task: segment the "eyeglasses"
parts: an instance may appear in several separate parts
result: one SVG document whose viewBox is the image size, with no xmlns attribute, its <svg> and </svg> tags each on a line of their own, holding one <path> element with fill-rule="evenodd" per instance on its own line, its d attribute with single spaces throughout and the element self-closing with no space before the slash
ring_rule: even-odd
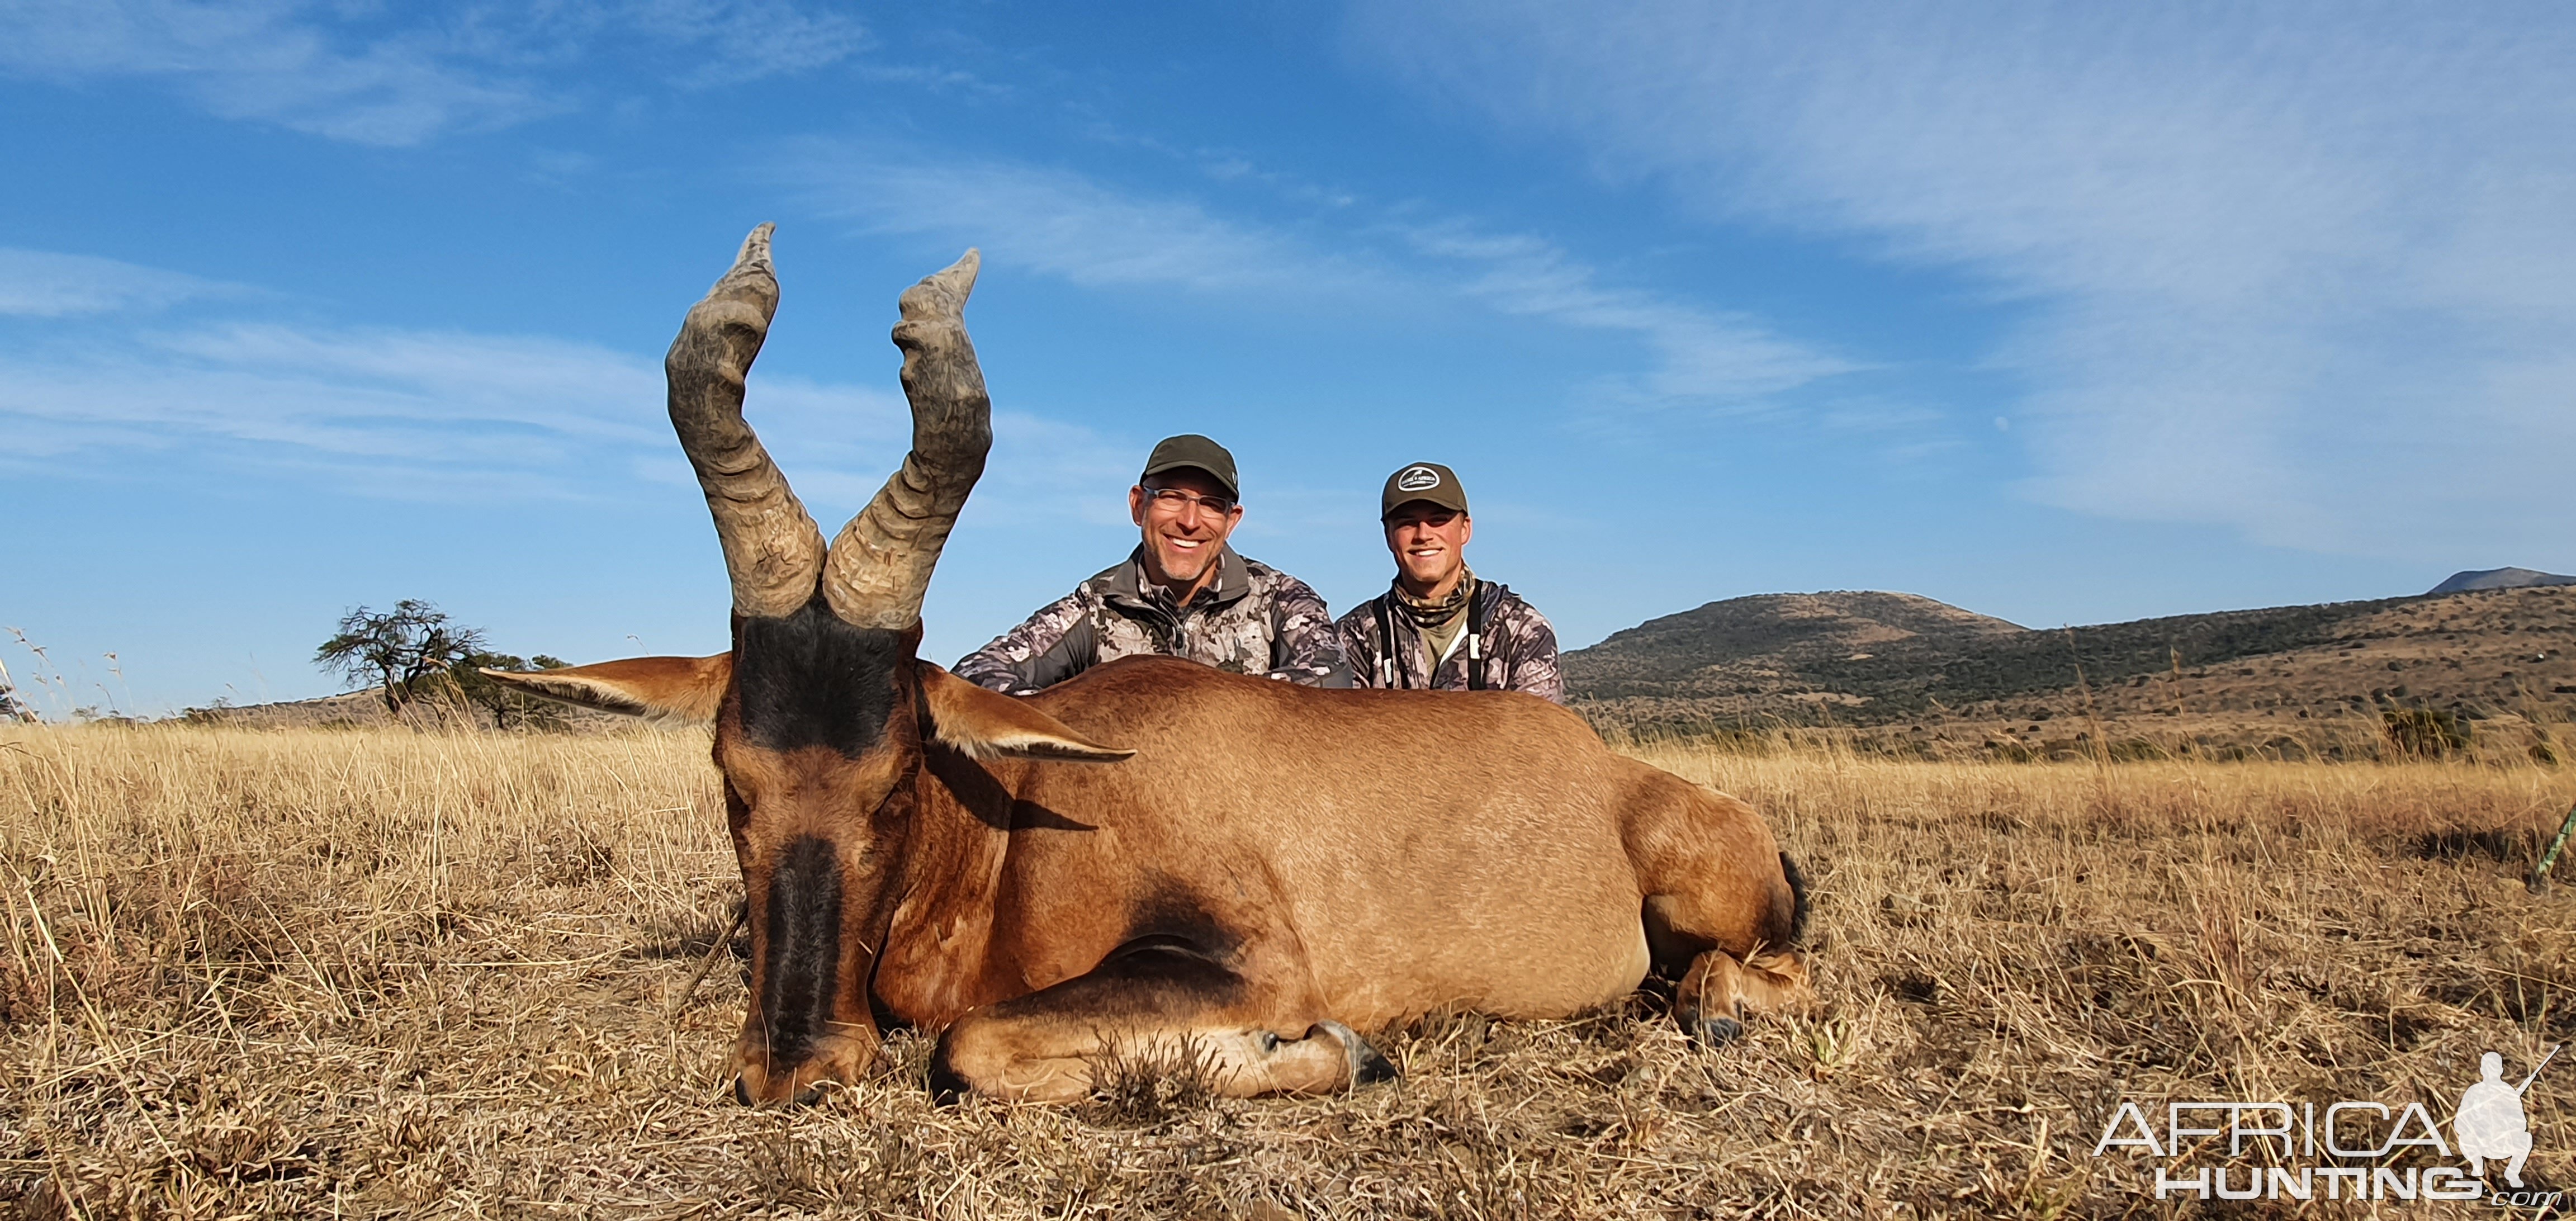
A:
<svg viewBox="0 0 2576 1221">
<path fill-rule="evenodd" d="M 1236 501 L 1227 497 L 1198 495 L 1181 489 L 1147 489 L 1148 498 L 1154 508 L 1168 515 L 1178 516 L 1194 505 L 1208 515 L 1221 517 L 1230 514 L 1236 506 Z"/>
</svg>

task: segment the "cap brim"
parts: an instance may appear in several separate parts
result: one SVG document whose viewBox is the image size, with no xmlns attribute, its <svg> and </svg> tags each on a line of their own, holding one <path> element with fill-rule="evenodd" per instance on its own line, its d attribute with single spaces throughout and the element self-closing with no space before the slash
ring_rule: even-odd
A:
<svg viewBox="0 0 2576 1221">
<path fill-rule="evenodd" d="M 1176 470 L 1193 470 L 1204 474 L 1225 489 L 1231 498 L 1240 499 L 1238 487 L 1220 473 L 1195 462 L 1177 461 L 1150 466 L 1141 473 L 1140 480 Z"/>
<path fill-rule="evenodd" d="M 1465 514 L 1469 512 L 1468 508 L 1463 504 L 1452 503 L 1446 500 L 1427 496 L 1409 496 L 1403 500 L 1383 508 L 1381 515 L 1382 521 L 1392 518 L 1395 514 L 1410 505 L 1418 503 L 1427 504 L 1456 513 Z"/>
</svg>

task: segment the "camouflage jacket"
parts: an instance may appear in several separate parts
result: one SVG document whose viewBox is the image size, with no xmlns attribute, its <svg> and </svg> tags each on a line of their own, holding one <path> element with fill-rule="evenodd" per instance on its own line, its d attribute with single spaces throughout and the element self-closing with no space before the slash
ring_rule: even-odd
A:
<svg viewBox="0 0 2576 1221">
<path fill-rule="evenodd" d="M 1018 695 L 1049 687 L 1100 663 L 1132 655 L 1170 655 L 1198 661 L 1223 670 L 1329 687 L 1350 687 L 1351 677 L 1324 601 L 1305 583 L 1237 553 L 1229 545 L 1220 552 L 1217 578 L 1185 607 L 1177 608 L 1142 579 L 1142 547 L 1125 561 L 1086 580 L 1069 595 L 1045 607 L 1017 627 L 959 661 L 952 672 L 984 687 Z"/>
<path fill-rule="evenodd" d="M 1564 696 L 1555 635 L 1549 620 L 1503 585 L 1479 579 L 1473 601 L 1477 613 L 1469 632 L 1435 668 L 1427 666 L 1427 646 L 1419 630 L 1396 603 L 1393 590 L 1351 610 L 1335 624 L 1348 662 L 1359 686 L 1471 690 L 1472 653 L 1481 653 L 1485 689 L 1523 691 L 1563 704 Z M 1384 644 L 1384 630 L 1391 626 L 1397 647 L 1390 651 Z"/>
</svg>

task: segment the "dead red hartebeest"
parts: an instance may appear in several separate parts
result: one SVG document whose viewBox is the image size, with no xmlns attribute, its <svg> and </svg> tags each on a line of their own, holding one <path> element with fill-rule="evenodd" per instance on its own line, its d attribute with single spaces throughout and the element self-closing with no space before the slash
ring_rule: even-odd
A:
<svg viewBox="0 0 2576 1221">
<path fill-rule="evenodd" d="M 982 690 L 917 657 L 921 604 L 939 551 L 986 460 L 991 406 L 961 315 L 979 266 L 975 252 L 903 293 L 895 336 L 916 433 L 900 470 L 828 546 L 742 416 L 746 377 L 778 302 L 766 225 L 685 322 L 667 358 L 670 416 L 710 504 L 733 585 L 732 651 L 710 658 L 645 658 L 492 678 L 590 708 L 711 722 L 732 837 L 746 884 L 751 950 L 750 1007 L 732 1059 L 744 1102 L 794 1099 L 867 1070 L 887 1022 L 939 1033 L 934 1073 L 947 1083 L 1007 1097 L 1080 1097 L 1105 1051 L 1188 1051 L 1227 1093 L 1334 1090 L 1390 1071 L 1359 1033 L 1452 1005 L 1508 1016 L 1558 1016 L 1619 1000 L 1654 969 L 1678 976 L 1676 1018 L 1695 1036 L 1723 1042 L 1749 1012 L 1803 1007 L 1813 996 L 1799 952 L 1800 884 L 1764 823 L 1745 805 L 1609 751 L 1577 716 L 1525 694 L 1307 689 L 1160 657 L 1120 660 L 1024 700 Z"/>
</svg>

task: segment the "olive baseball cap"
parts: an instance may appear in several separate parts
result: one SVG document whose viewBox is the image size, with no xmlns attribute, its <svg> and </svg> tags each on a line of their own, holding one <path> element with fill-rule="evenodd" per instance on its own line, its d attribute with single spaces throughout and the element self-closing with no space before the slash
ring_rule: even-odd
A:
<svg viewBox="0 0 2576 1221">
<path fill-rule="evenodd" d="M 1403 467 L 1388 478 L 1383 491 L 1381 519 L 1389 518 L 1399 506 L 1415 501 L 1423 501 L 1461 513 L 1469 512 L 1466 495 L 1454 472 L 1444 465 L 1433 463 L 1415 463 Z"/>
<path fill-rule="evenodd" d="M 1230 452 L 1212 439 L 1199 434 L 1183 434 L 1163 439 L 1152 450 L 1139 481 L 1174 469 L 1195 468 L 1213 476 L 1224 488 L 1229 497 L 1241 500 L 1235 462 Z"/>
</svg>

